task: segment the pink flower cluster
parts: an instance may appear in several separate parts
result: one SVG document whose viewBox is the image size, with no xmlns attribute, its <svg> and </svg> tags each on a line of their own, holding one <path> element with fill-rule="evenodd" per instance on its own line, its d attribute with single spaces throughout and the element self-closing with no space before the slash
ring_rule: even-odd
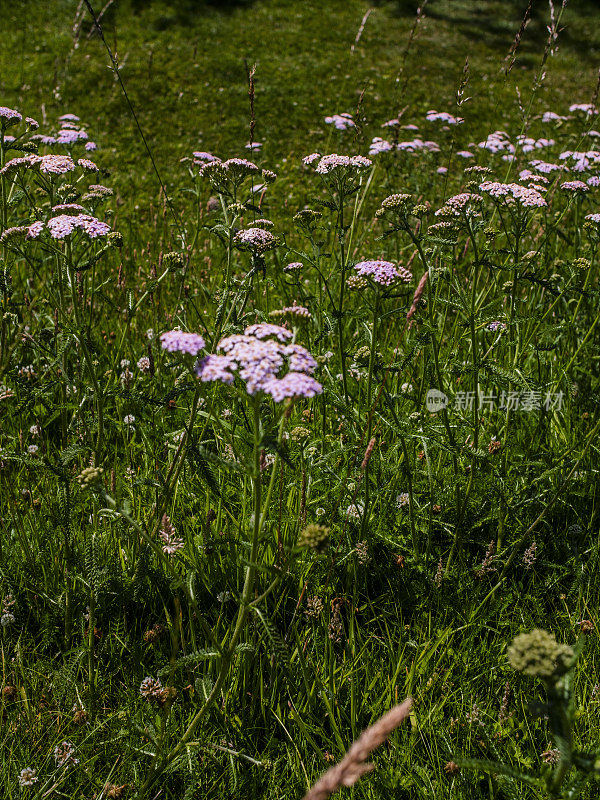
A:
<svg viewBox="0 0 600 800">
<path fill-rule="evenodd" d="M 538 190 L 529 187 L 525 187 L 515 183 L 508 184 L 491 181 L 485 181 L 479 187 L 481 191 L 496 199 L 503 198 L 510 201 L 515 200 L 524 207 L 542 207 L 547 206 L 547 202 Z"/>
<path fill-rule="evenodd" d="M 454 216 L 461 216 L 464 214 L 470 214 L 477 213 L 475 206 L 483 201 L 482 196 L 478 194 L 465 192 L 451 197 L 446 200 L 443 208 L 435 212 L 436 216 L 446 215 L 448 209 L 452 212 Z"/>
<path fill-rule="evenodd" d="M 322 392 L 322 387 L 312 376 L 318 364 L 307 349 L 299 345 L 287 343 L 293 334 L 285 328 L 268 323 L 259 323 L 246 328 L 244 333 L 227 337 L 220 341 L 218 347 L 225 355 L 208 355 L 197 364 L 197 376 L 204 382 L 220 381 L 231 386 L 237 375 L 245 384 L 246 391 L 251 395 L 262 392 L 271 396 L 276 403 L 288 398 L 310 398 Z"/>
<path fill-rule="evenodd" d="M 384 260 L 367 260 L 356 264 L 354 268 L 359 275 L 370 279 L 381 286 L 388 287 L 399 281 L 407 283 L 412 279 L 412 273 L 403 267 Z"/>
<path fill-rule="evenodd" d="M 589 191 L 589 186 L 585 182 L 578 180 L 574 180 L 572 181 L 566 181 L 561 184 L 561 189 L 568 191 L 575 192 L 585 192 Z"/>
<path fill-rule="evenodd" d="M 426 117 L 427 121 L 433 122 L 436 121 L 441 121 L 447 124 L 452 125 L 456 125 L 464 123 L 464 119 L 460 117 L 455 117 L 447 112 L 438 112 L 434 110 L 427 111 Z"/>
<path fill-rule="evenodd" d="M 505 152 L 509 155 L 513 155 L 515 151 L 515 147 L 510 141 L 508 134 L 504 131 L 496 131 L 488 135 L 486 139 L 478 144 L 479 149 L 485 149 L 494 154 Z"/>
<path fill-rule="evenodd" d="M 372 166 L 372 161 L 366 157 L 358 155 L 352 156 L 346 156 L 335 154 L 322 155 L 318 153 L 313 153 L 303 159 L 303 163 L 307 166 L 311 165 L 316 161 L 318 161 L 315 171 L 320 174 L 328 174 L 335 171 L 350 172 L 359 172 Z"/>
<path fill-rule="evenodd" d="M 180 352 L 195 356 L 205 347 L 205 341 L 201 335 L 195 333 L 185 332 L 177 329 L 162 333 L 160 337 L 162 348 L 170 352 Z"/>
<path fill-rule="evenodd" d="M 547 111 L 542 114 L 541 122 L 545 123 L 552 122 L 558 122 L 567 120 L 569 118 L 566 116 L 562 116 L 552 111 Z"/>
<path fill-rule="evenodd" d="M 276 238 L 271 232 L 262 228 L 252 227 L 247 229 L 239 231 L 234 237 L 234 242 L 238 248 L 252 250 L 258 253 L 263 253 L 276 246 Z"/>
<path fill-rule="evenodd" d="M 584 113 L 587 115 L 594 115 L 598 113 L 598 112 L 594 105 L 589 103 L 579 104 L 575 103 L 577 104 L 573 104 L 569 107 L 569 111 L 572 112 L 579 111 Z"/>
<path fill-rule="evenodd" d="M 334 114 L 325 118 L 325 124 L 333 124 L 336 129 L 343 130 L 341 131 L 356 127 L 351 114 L 344 112 L 340 114 Z"/>
<path fill-rule="evenodd" d="M 9 174 L 17 170 L 22 166 L 29 168 L 37 167 L 42 173 L 49 174 L 64 174 L 75 169 L 75 162 L 68 156 L 52 154 L 41 156 L 31 154 L 27 156 L 13 158 L 7 162 L 0 172 L 0 174 Z"/>
<path fill-rule="evenodd" d="M 532 167 L 538 172 L 545 174 L 549 174 L 554 171 L 563 170 L 568 171 L 568 167 L 564 165 L 560 165 L 543 161 L 535 159 L 529 162 Z"/>
<path fill-rule="evenodd" d="M 396 145 L 398 150 L 412 153 L 422 151 L 436 153 L 440 152 L 440 146 L 434 141 L 423 140 L 419 138 L 412 139 L 414 140 L 400 142 Z"/>
<path fill-rule="evenodd" d="M 565 151 L 559 155 L 560 160 L 567 160 L 572 159 L 574 163 L 571 168 L 573 171 L 581 172 L 585 171 L 593 164 L 600 162 L 600 151 L 591 150 L 589 151 Z"/>
<path fill-rule="evenodd" d="M 390 142 L 379 137 L 373 137 L 369 150 L 369 156 L 373 156 L 383 152 L 388 152 L 394 150 L 395 146 Z"/>
<path fill-rule="evenodd" d="M 95 239 L 99 237 L 106 236 L 111 230 L 110 226 L 94 217 L 86 214 L 71 215 L 63 214 L 52 218 L 44 225 L 42 221 L 37 221 L 28 226 L 27 233 L 27 239 L 33 239 L 38 238 L 46 226 L 52 238 L 59 240 L 64 239 L 76 230 L 81 230 L 91 239 Z"/>
<path fill-rule="evenodd" d="M 22 121 L 22 115 L 17 111 L 4 106 L 0 106 L 0 124 L 2 128 L 5 128 L 12 124 L 16 124 Z"/>
</svg>

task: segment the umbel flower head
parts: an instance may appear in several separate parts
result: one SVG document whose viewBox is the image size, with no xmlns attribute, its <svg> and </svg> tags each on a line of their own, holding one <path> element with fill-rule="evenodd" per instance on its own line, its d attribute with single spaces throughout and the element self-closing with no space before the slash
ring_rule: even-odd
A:
<svg viewBox="0 0 600 800">
<path fill-rule="evenodd" d="M 14 124 L 18 124 L 22 119 L 22 115 L 17 111 L 13 109 L 6 107 L 0 107 L 0 126 L 4 129 Z"/>
<path fill-rule="evenodd" d="M 229 385 L 233 384 L 236 376 L 244 383 L 248 394 L 255 395 L 261 392 L 270 395 L 276 403 L 288 398 L 311 398 L 322 392 L 322 386 L 312 376 L 317 366 L 317 362 L 305 347 L 289 342 L 293 335 L 288 329 L 269 323 L 259 323 L 247 327 L 243 333 L 226 337 L 219 342 L 218 348 L 224 355 L 209 355 L 197 363 L 196 372 L 202 382 L 219 381 Z"/>
<path fill-rule="evenodd" d="M 238 249 L 243 250 L 249 250 L 257 254 L 261 254 L 275 247 L 277 243 L 275 236 L 269 231 L 259 227 L 251 227 L 237 233 L 234 238 L 234 242 Z"/>
<path fill-rule="evenodd" d="M 76 479 L 82 489 L 86 489 L 91 488 L 100 484 L 104 470 L 100 467 L 86 467 L 77 477 Z"/>
<path fill-rule="evenodd" d="M 397 282 L 401 281 L 407 283 L 412 279 L 412 273 L 403 267 L 384 260 L 370 260 L 357 263 L 354 267 L 358 275 L 369 279 L 380 286 L 387 287 Z"/>
<path fill-rule="evenodd" d="M 358 174 L 372 166 L 372 160 L 360 155 L 348 156 L 334 154 L 322 155 L 318 153 L 314 153 L 302 159 L 305 166 L 311 166 L 316 163 L 315 170 L 318 174 L 327 175 L 331 173 L 340 174 Z"/>
<path fill-rule="evenodd" d="M 322 552 L 326 547 L 328 543 L 330 528 L 317 524 L 310 524 L 300 532 L 298 540 L 298 546 L 311 549 L 317 552 Z"/>
<path fill-rule="evenodd" d="M 521 634 L 516 637 L 508 650 L 508 659 L 512 668 L 519 672 L 532 677 L 538 677 L 547 681 L 561 676 L 570 668 L 574 657 L 574 650 L 569 646 L 558 643 L 552 634 L 542 629 L 535 629 L 530 632 Z"/>
</svg>

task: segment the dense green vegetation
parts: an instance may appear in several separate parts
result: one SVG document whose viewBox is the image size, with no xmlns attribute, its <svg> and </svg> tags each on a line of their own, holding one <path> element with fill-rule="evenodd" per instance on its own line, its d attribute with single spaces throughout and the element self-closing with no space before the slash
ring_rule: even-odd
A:
<svg viewBox="0 0 600 800">
<path fill-rule="evenodd" d="M 597 102 L 598 13 L 592 2 L 562 9 L 533 2 L 529 24 L 519 31 L 528 4 L 431 0 L 417 17 L 414 3 L 345 1 L 109 2 L 96 30 L 84 3 L 25 0 L 1 10 L 0 104 L 39 121 L 39 130 L 1 109 L 0 543 L 1 795 L 7 798 L 299 798 L 374 720 L 411 695 L 412 715 L 374 755 L 375 771 L 339 794 L 355 798 L 595 798 L 596 783 L 575 784 L 576 768 L 592 780 L 600 736 L 597 669 L 598 544 L 598 248 L 600 236 L 595 117 L 570 106 Z M 505 654 L 515 635 L 545 627 L 561 642 L 583 649 L 576 665 L 536 680 Z M 71 146 L 38 138 L 57 134 L 64 113 L 89 137 Z M 256 392 L 241 368 L 257 351 L 268 374 Z M 371 162 L 302 162 L 315 152 L 368 157 Z M 194 151 L 254 162 L 208 166 Z M 354 125 L 338 131 L 324 117 L 351 113 Z M 447 408 L 428 406 L 432 389 L 447 394 Z M 373 153 L 374 136 L 390 142 L 390 152 Z M 396 143 L 416 139 L 436 144 L 396 149 Z M 471 769 L 474 757 L 505 765 Z M 448 122 L 425 118 L 431 109 L 450 115 Z M 245 333 L 243 348 L 226 338 Z"/>
</svg>

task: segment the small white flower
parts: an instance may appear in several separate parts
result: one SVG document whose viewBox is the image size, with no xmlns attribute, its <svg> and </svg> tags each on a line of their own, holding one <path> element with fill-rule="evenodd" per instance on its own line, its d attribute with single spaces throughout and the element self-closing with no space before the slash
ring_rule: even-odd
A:
<svg viewBox="0 0 600 800">
<path fill-rule="evenodd" d="M 147 339 L 151 340 L 154 339 L 155 334 L 153 329 L 151 328 L 150 328 L 146 331 L 146 335 Z"/>
<path fill-rule="evenodd" d="M 79 763 L 79 759 L 75 758 L 74 754 L 75 752 L 75 746 L 69 741 L 63 741 L 62 744 L 56 746 L 54 750 L 54 754 L 58 767 L 67 767 L 71 765 L 75 765 Z"/>
<path fill-rule="evenodd" d="M 396 501 L 396 507 L 399 509 L 405 507 L 409 505 L 410 499 L 408 492 L 402 492 L 397 496 Z"/>
<path fill-rule="evenodd" d="M 126 359 L 122 359 L 120 362 L 120 365 L 121 369 L 125 369 L 129 367 L 131 363 L 130 360 Z"/>
<path fill-rule="evenodd" d="M 123 422 L 128 426 L 132 425 L 135 421 L 135 417 L 134 416 L 129 414 L 130 415 L 126 415 L 123 419 Z"/>
<path fill-rule="evenodd" d="M 31 455 L 36 455 L 39 449 L 38 445 L 33 444 L 29 446 L 28 446 L 27 450 L 30 456 Z"/>
<path fill-rule="evenodd" d="M 361 501 L 357 501 L 348 506 L 346 512 L 346 516 L 350 519 L 356 521 L 360 520 L 364 512 L 364 505 Z"/>
<path fill-rule="evenodd" d="M 31 426 L 29 430 L 30 434 L 36 436 L 40 435 L 41 431 L 41 427 L 37 424 L 35 424 Z"/>
<path fill-rule="evenodd" d="M 316 513 L 315 511 L 317 517 L 320 518 L 326 514 L 325 509 L 321 507 L 320 507 L 316 509 Z"/>
<path fill-rule="evenodd" d="M 15 622 L 15 616 L 11 612 L 7 611 L 2 614 L 0 618 L 0 624 L 2 627 L 6 627 Z"/>
<path fill-rule="evenodd" d="M 19 785 L 21 788 L 30 787 L 34 785 L 38 780 L 36 770 L 29 767 L 25 767 L 19 774 Z"/>
</svg>

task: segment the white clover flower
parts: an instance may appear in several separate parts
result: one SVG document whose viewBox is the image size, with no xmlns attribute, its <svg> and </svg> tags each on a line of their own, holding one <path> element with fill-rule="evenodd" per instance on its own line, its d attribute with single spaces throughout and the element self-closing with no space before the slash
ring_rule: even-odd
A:
<svg viewBox="0 0 600 800">
<path fill-rule="evenodd" d="M 29 446 L 28 445 L 27 451 L 29 455 L 36 455 L 39 449 L 38 445 L 33 444 Z"/>
<path fill-rule="evenodd" d="M 123 422 L 128 426 L 132 425 L 135 421 L 135 417 L 133 415 L 129 414 L 130 415 L 126 415 L 123 419 Z"/>
<path fill-rule="evenodd" d="M 409 505 L 410 499 L 408 492 L 403 492 L 397 495 L 396 502 L 396 508 L 400 509 Z"/>
<path fill-rule="evenodd" d="M 361 501 L 357 501 L 348 506 L 346 512 L 346 516 L 351 520 L 356 521 L 360 521 L 364 512 L 364 505 Z"/>
<path fill-rule="evenodd" d="M 36 770 L 29 767 L 25 767 L 19 774 L 19 786 L 22 788 L 30 787 L 34 785 L 38 780 Z"/>
<path fill-rule="evenodd" d="M 54 755 L 58 766 L 61 767 L 75 766 L 79 763 L 79 759 L 75 758 L 75 748 L 72 742 L 68 741 L 63 741 L 61 744 L 56 746 L 54 750 Z"/>
</svg>

